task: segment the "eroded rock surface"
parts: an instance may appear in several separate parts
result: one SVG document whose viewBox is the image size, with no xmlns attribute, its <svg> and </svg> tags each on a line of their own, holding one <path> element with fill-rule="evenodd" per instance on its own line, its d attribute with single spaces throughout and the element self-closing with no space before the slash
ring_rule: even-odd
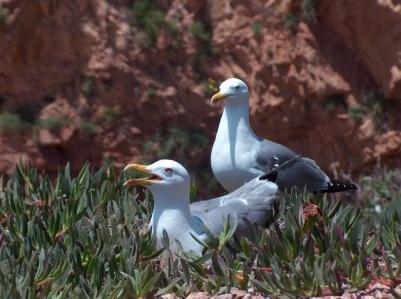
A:
<svg viewBox="0 0 401 299">
<path fill-rule="evenodd" d="M 60 1 L 0 0 L 1 6 L 7 13 L 0 26 L 0 102 L 2 111 L 17 112 L 30 127 L 18 132 L 3 130 L 0 136 L 0 172 L 11 172 L 19 159 L 29 160 L 51 172 L 69 160 L 77 170 L 86 159 L 97 165 L 108 159 L 121 166 L 129 161 L 151 158 L 145 148 L 158 132 L 170 132 L 167 128 L 191 130 L 208 141 L 199 143 L 205 148 L 187 161 L 190 169 L 203 169 L 207 164 L 210 149 L 222 108 L 211 106 L 208 79 L 220 81 L 232 76 L 243 78 L 251 89 L 251 122 L 257 134 L 284 144 L 304 155 L 312 157 L 327 171 L 343 169 L 347 172 L 359 172 L 381 160 L 382 164 L 397 165 L 401 149 L 401 125 L 399 112 L 401 95 L 401 5 L 386 0 L 320 1 L 317 7 L 305 8 L 296 1 L 180 1 L 159 1 L 151 9 L 153 22 L 159 30 L 152 33 L 145 30 L 132 1 L 78 0 Z M 150 144 L 180 161 L 184 159 L 167 150 L 165 144 Z M 55 123 L 53 118 L 69 121 Z"/>
</svg>

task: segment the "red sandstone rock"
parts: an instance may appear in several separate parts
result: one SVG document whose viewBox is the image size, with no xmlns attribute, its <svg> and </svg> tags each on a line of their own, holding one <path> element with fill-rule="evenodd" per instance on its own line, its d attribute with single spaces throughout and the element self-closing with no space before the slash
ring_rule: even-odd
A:
<svg viewBox="0 0 401 299">
<path fill-rule="evenodd" d="M 289 1 L 159 1 L 166 14 L 166 21 L 172 22 L 176 31 L 163 27 L 153 47 L 145 48 L 139 43 L 144 33 L 131 25 L 133 16 L 127 1 L 83 0 L 55 1 L 3 0 L 10 13 L 6 24 L 0 26 L 0 94 L 3 110 L 28 110 L 37 119 L 68 113 L 75 122 L 56 131 L 43 128 L 12 136 L 2 133 L 0 151 L 0 172 L 10 172 L 21 155 L 51 172 L 70 160 L 77 170 L 86 159 L 99 166 L 105 159 L 110 159 L 122 166 L 126 161 L 141 161 L 145 142 L 153 140 L 156 132 L 170 128 L 197 129 L 207 136 L 209 143 L 205 150 L 187 154 L 191 169 L 205 168 L 222 108 L 210 105 L 210 93 L 205 88 L 210 77 L 220 81 L 232 76 L 239 76 L 248 83 L 251 93 L 251 122 L 256 134 L 284 144 L 304 155 L 312 157 L 327 171 L 332 167 L 358 172 L 380 160 L 391 165 L 397 164 L 401 150 L 401 125 L 399 112 L 401 93 L 400 39 L 401 21 L 400 8 L 389 1 L 370 0 L 340 1 L 319 1 L 316 24 L 300 22 L 290 30 L 282 19 L 290 12 L 299 13 L 298 2 Z M 375 115 L 367 111 L 361 120 L 353 118 L 348 109 L 366 106 L 366 92 L 382 89 L 386 95 L 394 98 L 384 116 L 385 124 L 379 126 Z M 218 50 L 212 57 L 195 60 L 194 56 L 204 44 L 189 29 L 194 21 L 209 22 L 211 45 Z M 86 134 L 81 127 L 82 120 L 94 124 L 96 134 Z"/>
<path fill-rule="evenodd" d="M 348 46 L 354 49 L 369 71 L 371 75 L 382 88 L 385 92 L 387 96 L 401 98 L 401 58 L 400 54 L 401 48 L 401 40 L 399 37 L 401 33 L 401 17 L 400 6 L 391 1 L 365 0 L 358 0 L 350 1 L 344 0 L 336 1 L 322 0 L 318 12 L 321 17 L 319 20 L 331 27 L 344 41 Z"/>
</svg>

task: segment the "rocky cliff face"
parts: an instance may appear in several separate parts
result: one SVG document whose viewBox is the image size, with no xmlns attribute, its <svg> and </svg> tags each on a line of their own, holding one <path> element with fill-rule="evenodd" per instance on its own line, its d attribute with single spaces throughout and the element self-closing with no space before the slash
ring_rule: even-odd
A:
<svg viewBox="0 0 401 299">
<path fill-rule="evenodd" d="M 208 155 L 222 109 L 209 104 L 214 82 L 236 75 L 245 80 L 251 89 L 251 122 L 257 134 L 287 145 L 302 154 L 314 158 L 324 169 L 357 172 L 379 161 L 392 165 L 398 162 L 401 149 L 401 125 L 399 113 L 401 94 L 401 5 L 389 0 L 330 0 L 216 1 L 192 0 L 156 1 L 141 0 L 133 1 L 80 0 L 60 1 L 0 0 L 0 104 L 3 112 L 0 116 L 1 137 L 0 172 L 10 172 L 20 158 L 53 172 L 67 161 L 73 161 L 73 167 L 79 168 L 85 159 L 99 165 L 108 159 L 120 166 L 131 160 L 152 159 L 156 156 L 169 156 L 185 162 L 194 170 L 208 167 Z"/>
</svg>

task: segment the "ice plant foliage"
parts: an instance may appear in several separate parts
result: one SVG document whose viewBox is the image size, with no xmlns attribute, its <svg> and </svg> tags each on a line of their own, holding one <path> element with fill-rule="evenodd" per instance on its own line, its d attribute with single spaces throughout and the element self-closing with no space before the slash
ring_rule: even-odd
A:
<svg viewBox="0 0 401 299">
<path fill-rule="evenodd" d="M 168 249 L 169 240 L 166 233 L 164 240 L 165 248 L 158 250 L 147 228 L 152 209 L 152 198 L 146 193 L 141 198 L 134 189 L 123 188 L 124 177 L 108 165 L 95 172 L 86 164 L 75 178 L 71 176 L 69 164 L 52 180 L 45 174 L 39 174 L 35 168 L 18 166 L 14 175 L 0 183 L 0 294 L 5 298 L 79 297 L 100 298 L 152 297 L 167 293 L 175 293 L 180 297 L 197 290 L 204 290 L 212 294 L 229 292 L 232 287 L 246 290 L 251 287 L 258 292 L 271 295 L 282 294 L 301 296 L 325 294 L 341 294 L 345 291 L 361 289 L 378 280 L 392 286 L 401 282 L 401 204 L 393 204 L 383 211 L 383 217 L 365 217 L 363 210 L 348 206 L 330 198 L 292 194 L 283 197 L 274 222 L 266 229 L 249 227 L 250 232 L 246 238 L 239 238 L 233 235 L 237 219 L 227 219 L 223 232 L 216 237 L 206 230 L 210 239 L 205 245 L 204 254 L 200 257 L 190 253 L 175 255 Z"/>
</svg>

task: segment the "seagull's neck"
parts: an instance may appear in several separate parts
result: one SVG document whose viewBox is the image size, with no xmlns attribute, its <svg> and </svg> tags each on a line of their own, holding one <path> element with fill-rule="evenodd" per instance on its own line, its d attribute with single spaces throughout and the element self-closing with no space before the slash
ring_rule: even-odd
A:
<svg viewBox="0 0 401 299">
<path fill-rule="evenodd" d="M 175 220 L 179 220 L 183 222 L 183 225 L 188 223 L 188 226 L 192 226 L 192 218 L 190 210 L 189 199 L 189 190 L 185 190 L 178 188 L 171 193 L 169 192 L 152 192 L 154 197 L 154 207 L 152 219 L 152 224 L 153 230 L 157 229 L 159 220 L 163 217 L 171 217 L 168 215 L 174 215 Z"/>
<path fill-rule="evenodd" d="M 238 141 L 244 142 L 257 140 L 257 138 L 250 126 L 249 115 L 249 107 L 248 102 L 245 102 L 235 106 L 225 106 L 220 122 L 216 138 L 225 136 L 229 138 L 230 142 L 234 144 Z"/>
</svg>

